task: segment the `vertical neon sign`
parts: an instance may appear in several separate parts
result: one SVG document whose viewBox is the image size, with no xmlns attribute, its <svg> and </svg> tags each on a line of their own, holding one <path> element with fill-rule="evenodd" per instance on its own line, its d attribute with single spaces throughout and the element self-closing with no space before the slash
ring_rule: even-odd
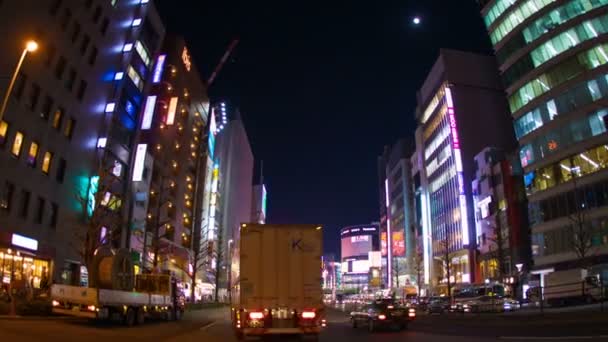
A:
<svg viewBox="0 0 608 342">
<path fill-rule="evenodd" d="M 166 124 L 169 125 L 173 125 L 175 120 L 175 116 L 177 108 L 178 101 L 178 97 L 172 97 L 170 100 L 167 115 Z"/>
<path fill-rule="evenodd" d="M 215 140 L 215 136 L 217 128 L 216 123 L 215 116 L 215 112 L 214 108 L 212 108 L 210 117 L 209 134 L 208 142 L 209 154 L 209 155 L 212 160 L 214 156 Z"/>
<path fill-rule="evenodd" d="M 457 127 L 457 123 L 455 115 L 453 99 L 450 87 L 445 87 L 445 94 L 452 139 L 452 146 L 458 179 L 459 199 L 461 226 L 462 241 L 463 245 L 469 245 L 469 240 L 468 221 L 467 204 L 464 186 L 462 160 L 461 156 L 460 143 Z"/>
<path fill-rule="evenodd" d="M 426 193 L 422 193 L 421 196 L 421 212 L 422 218 L 423 252 L 424 278 L 424 283 L 428 285 L 430 277 L 430 263 L 431 255 L 430 244 L 431 238 L 429 226 L 428 203 L 428 197 Z"/>
<path fill-rule="evenodd" d="M 145 104 L 143 117 L 141 127 L 142 130 L 146 130 L 151 128 L 152 121 L 157 97 L 152 95 L 153 96 L 148 96 Z"/>
<path fill-rule="evenodd" d="M 166 59 L 166 55 L 162 54 L 164 55 L 159 55 L 157 59 L 153 74 L 153 83 L 156 84 L 160 82 L 161 80 L 164 67 L 164 64 Z"/>
<path fill-rule="evenodd" d="M 215 236 L 215 219 L 217 203 L 217 195 L 219 179 L 219 165 L 216 163 L 214 166 L 212 174 L 211 193 L 210 208 L 208 230 L 208 240 L 214 240 Z"/>
<path fill-rule="evenodd" d="M 389 289 L 392 288 L 392 241 L 390 219 L 390 207 L 389 192 L 388 179 L 385 179 L 385 190 L 386 202 L 387 214 L 386 212 L 387 218 L 387 265 L 388 285 Z"/>
</svg>

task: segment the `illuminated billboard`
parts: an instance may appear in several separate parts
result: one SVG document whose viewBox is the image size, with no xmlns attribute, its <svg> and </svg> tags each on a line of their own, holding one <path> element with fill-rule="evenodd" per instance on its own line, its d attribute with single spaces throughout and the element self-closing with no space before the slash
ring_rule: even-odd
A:
<svg viewBox="0 0 608 342">
<path fill-rule="evenodd" d="M 170 100 L 167 115 L 166 125 L 172 125 L 174 124 L 175 116 L 177 108 L 178 101 L 178 97 L 172 97 Z"/>
<path fill-rule="evenodd" d="M 157 97 L 155 96 L 148 96 L 145 104 L 143 117 L 141 127 L 142 130 L 146 130 L 151 128 L 156 101 Z"/>
<path fill-rule="evenodd" d="M 166 56 L 167 55 L 159 55 L 157 59 L 153 74 L 153 83 L 155 84 L 160 82 L 161 80 L 165 62 Z"/>
<path fill-rule="evenodd" d="M 217 129 L 215 117 L 214 108 L 212 108 L 211 111 L 209 129 L 209 135 L 208 142 L 209 154 L 210 158 L 214 158 L 215 138 L 216 131 Z"/>
<path fill-rule="evenodd" d="M 343 259 L 346 258 L 356 256 L 366 256 L 367 258 L 369 252 L 372 251 L 372 235 L 361 235 L 359 236 L 345 237 L 341 239 L 341 255 Z"/>
<path fill-rule="evenodd" d="M 132 180 L 135 181 L 141 181 L 143 177 L 144 164 L 146 155 L 147 148 L 147 144 L 138 144 L 136 152 L 135 161 L 133 171 L 133 176 Z"/>
<path fill-rule="evenodd" d="M 404 232 L 402 231 L 392 232 L 392 254 L 394 257 L 399 256 L 404 256 L 405 254 L 405 249 Z"/>
<path fill-rule="evenodd" d="M 387 240 L 387 234 L 386 232 L 382 232 L 380 236 L 381 250 L 381 255 L 386 257 L 388 249 Z"/>
</svg>

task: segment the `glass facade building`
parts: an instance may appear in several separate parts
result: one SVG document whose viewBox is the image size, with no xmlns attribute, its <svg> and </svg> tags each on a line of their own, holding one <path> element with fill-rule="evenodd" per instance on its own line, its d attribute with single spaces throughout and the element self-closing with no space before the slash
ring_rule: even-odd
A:
<svg viewBox="0 0 608 342">
<path fill-rule="evenodd" d="M 495 49 L 502 80 L 506 89 L 516 137 L 519 143 L 519 159 L 524 169 L 524 181 L 529 202 L 529 215 L 532 233 L 532 253 L 535 269 L 532 273 L 542 274 L 572 267 L 574 261 L 579 260 L 597 265 L 608 261 L 608 237 L 604 231 L 608 216 L 606 185 L 608 178 L 608 137 L 606 133 L 608 114 L 608 102 L 606 96 L 608 89 L 608 0 L 523 0 L 519 1 L 490 1 L 485 3 L 482 14 Z M 572 242 L 572 215 L 583 215 L 590 234 L 589 246 L 594 260 L 577 254 Z"/>
</svg>

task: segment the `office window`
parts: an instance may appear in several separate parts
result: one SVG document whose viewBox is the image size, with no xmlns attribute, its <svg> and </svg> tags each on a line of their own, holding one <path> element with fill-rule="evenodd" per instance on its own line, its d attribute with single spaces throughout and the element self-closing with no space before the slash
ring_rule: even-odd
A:
<svg viewBox="0 0 608 342">
<path fill-rule="evenodd" d="M 27 82 L 27 75 L 24 74 L 20 72 L 16 80 L 13 92 L 13 96 L 18 100 L 20 100 L 23 95 L 24 90 Z"/>
<path fill-rule="evenodd" d="M 97 6 L 94 11 L 93 16 L 93 22 L 97 24 L 101 16 L 102 10 L 103 9 L 99 6 Z"/>
<path fill-rule="evenodd" d="M 27 218 L 28 213 L 29 209 L 29 205 L 31 194 L 28 190 L 22 188 L 21 192 L 19 210 L 19 216 L 24 219 Z"/>
<path fill-rule="evenodd" d="M 19 157 L 24 138 L 23 133 L 18 131 L 15 136 L 11 150 L 11 152 L 15 157 Z"/>
<path fill-rule="evenodd" d="M 64 136 L 69 140 L 71 140 L 76 122 L 74 118 L 68 118 L 64 130 Z"/>
<path fill-rule="evenodd" d="M 56 49 L 54 45 L 53 44 L 49 44 L 46 48 L 46 57 L 45 64 L 48 68 L 49 67 L 51 66 L 56 55 Z"/>
<path fill-rule="evenodd" d="M 84 80 L 80 80 L 80 81 L 77 93 L 77 99 L 81 102 L 84 98 L 86 92 L 87 86 L 87 82 Z"/>
<path fill-rule="evenodd" d="M 52 110 L 53 103 L 53 99 L 48 95 L 46 95 L 40 112 L 40 118 L 46 120 L 49 118 Z"/>
<path fill-rule="evenodd" d="M 53 14 L 53 16 L 57 14 L 60 7 L 62 3 L 62 0 L 53 0 L 53 3 L 51 4 L 50 11 L 49 11 L 52 16 Z"/>
<path fill-rule="evenodd" d="M 78 22 L 74 22 L 74 26 L 73 24 L 71 39 L 72 43 L 75 43 L 77 40 L 81 30 L 81 26 Z"/>
<path fill-rule="evenodd" d="M 39 147 L 38 143 L 34 142 L 31 142 L 27 158 L 27 164 L 35 168 Z"/>
<path fill-rule="evenodd" d="M 135 49 L 142 60 L 146 66 L 147 67 L 149 67 L 151 62 L 150 53 L 149 55 L 148 51 L 142 43 L 142 42 L 138 40 L 135 44 Z"/>
<path fill-rule="evenodd" d="M 0 121 L 0 146 L 2 146 L 5 144 L 9 126 L 7 122 L 3 121 Z"/>
<path fill-rule="evenodd" d="M 0 192 L 0 209 L 5 209 L 3 210 L 11 211 L 10 210 L 12 206 L 13 195 L 15 190 L 15 185 L 9 181 L 5 181 L 4 187 L 2 188 L 2 192 Z"/>
<path fill-rule="evenodd" d="M 42 165 L 42 172 L 48 175 L 50 170 L 53 156 L 53 153 L 48 151 L 44 154 Z"/>
<path fill-rule="evenodd" d="M 89 36 L 85 34 L 81 43 L 80 50 L 81 54 L 83 54 L 84 55 L 90 43 L 90 39 L 91 40 Z"/>
<path fill-rule="evenodd" d="M 58 61 L 55 68 L 55 76 L 57 79 L 61 79 L 65 70 L 67 62 L 66 58 L 62 56 L 61 56 Z"/>
<path fill-rule="evenodd" d="M 52 127 L 58 130 L 60 128 L 62 120 L 64 110 L 60 107 L 58 108 L 57 108 L 53 116 Z"/>
<path fill-rule="evenodd" d="M 66 169 L 67 167 L 67 163 L 65 159 L 61 158 L 60 158 L 57 169 L 56 177 L 56 181 L 59 183 L 63 183 L 65 176 Z"/>
<path fill-rule="evenodd" d="M 44 198 L 38 196 L 36 206 L 36 210 L 35 223 L 40 224 L 42 223 L 44 215 L 45 202 Z"/>
<path fill-rule="evenodd" d="M 57 224 L 58 218 L 59 209 L 57 204 L 55 203 L 51 203 L 51 205 L 50 209 L 51 209 L 49 226 L 54 228 Z"/>
<path fill-rule="evenodd" d="M 144 83 L 143 81 L 135 69 L 130 65 L 129 64 L 127 71 L 127 73 L 129 77 L 138 88 L 139 90 L 143 90 Z"/>
<path fill-rule="evenodd" d="M 106 34 L 109 24 L 109 20 L 108 18 L 104 18 L 102 21 L 101 27 L 100 30 L 101 34 L 104 35 Z"/>
<path fill-rule="evenodd" d="M 91 50 L 88 61 L 90 65 L 94 65 L 97 57 L 98 51 L 96 47 L 93 47 Z"/>
<path fill-rule="evenodd" d="M 70 9 L 66 8 L 64 11 L 64 12 L 61 19 L 61 26 L 62 30 L 65 30 L 67 27 L 72 16 L 72 13 Z"/>
<path fill-rule="evenodd" d="M 65 84 L 67 90 L 72 91 L 73 90 L 76 78 L 76 70 L 73 68 L 71 68 L 68 74 Z"/>
<path fill-rule="evenodd" d="M 34 83 L 31 88 L 29 99 L 29 103 L 28 105 L 31 110 L 34 111 L 38 103 L 41 91 L 41 89 L 39 85 Z"/>
</svg>

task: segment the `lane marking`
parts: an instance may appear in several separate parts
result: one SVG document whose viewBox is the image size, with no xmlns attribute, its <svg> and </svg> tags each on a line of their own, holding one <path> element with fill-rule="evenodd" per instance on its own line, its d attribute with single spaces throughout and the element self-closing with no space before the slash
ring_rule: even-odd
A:
<svg viewBox="0 0 608 342">
<path fill-rule="evenodd" d="M 594 336 L 561 336 L 551 337 L 545 336 L 547 337 L 524 336 L 500 336 L 499 339 L 504 340 L 570 340 L 593 339 L 608 339 L 608 335 L 596 335 Z"/>
<path fill-rule="evenodd" d="M 202 331 L 207 330 L 207 329 L 212 327 L 216 325 L 217 323 L 217 321 L 212 321 L 214 322 L 211 322 L 203 326 L 198 330 Z"/>
</svg>

